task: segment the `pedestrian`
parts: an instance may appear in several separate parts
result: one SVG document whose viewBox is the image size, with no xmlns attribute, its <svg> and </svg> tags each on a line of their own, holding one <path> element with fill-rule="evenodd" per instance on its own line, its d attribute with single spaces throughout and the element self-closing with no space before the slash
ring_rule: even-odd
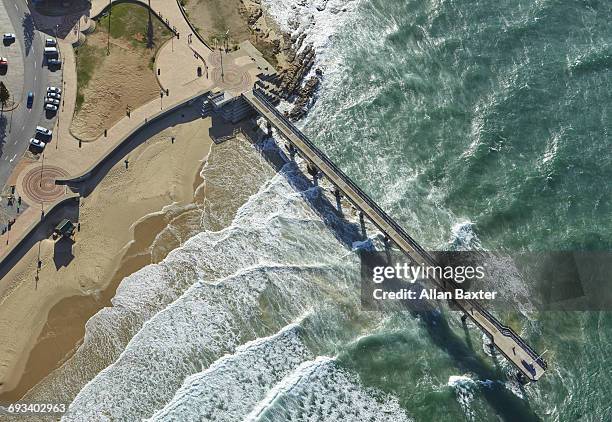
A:
<svg viewBox="0 0 612 422">
<path fill-rule="evenodd" d="M 125 166 L 125 168 L 128 169 L 129 164 L 129 160 L 127 159 L 124 160 Z"/>
</svg>

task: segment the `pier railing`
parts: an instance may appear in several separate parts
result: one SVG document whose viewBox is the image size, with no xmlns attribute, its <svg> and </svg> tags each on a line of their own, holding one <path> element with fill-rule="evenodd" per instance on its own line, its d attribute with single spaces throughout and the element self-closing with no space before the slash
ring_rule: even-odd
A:
<svg viewBox="0 0 612 422">
<path fill-rule="evenodd" d="M 322 161 L 346 184 L 350 186 L 366 204 L 370 207 L 390 226 L 394 229 L 399 236 L 415 250 L 418 255 L 430 265 L 434 266 L 438 265 L 432 256 L 426 251 L 392 218 L 373 200 L 358 186 L 331 160 L 282 113 L 269 101 L 265 94 L 261 89 L 254 87 L 253 94 L 262 105 L 286 126 L 292 131 L 293 135 L 297 137 Z M 547 369 L 547 362 L 540 356 L 511 328 L 501 323 L 489 312 L 480 305 L 476 300 L 466 299 L 461 302 L 469 304 L 469 306 L 479 313 L 499 331 L 503 335 L 511 338 L 515 342 L 536 362 L 544 369 Z M 455 281 L 450 282 L 451 288 L 461 288 Z M 379 227 L 383 232 L 383 228 Z"/>
</svg>

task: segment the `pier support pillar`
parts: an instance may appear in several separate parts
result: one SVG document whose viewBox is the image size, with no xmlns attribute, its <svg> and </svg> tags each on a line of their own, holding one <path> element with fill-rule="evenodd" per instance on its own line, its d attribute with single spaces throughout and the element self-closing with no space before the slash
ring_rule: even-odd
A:
<svg viewBox="0 0 612 422">
<path fill-rule="evenodd" d="M 492 354 L 493 356 L 495 353 L 495 345 L 494 341 L 492 337 L 489 338 L 490 342 L 487 346 L 489 347 Z"/>
<path fill-rule="evenodd" d="M 266 123 L 267 129 L 267 133 L 269 137 L 272 137 L 272 126 L 270 122 L 268 120 Z"/>
<path fill-rule="evenodd" d="M 318 170 L 313 164 L 309 163 L 307 165 L 307 169 L 308 173 L 312 176 L 314 180 L 316 180 L 319 172 Z"/>
<path fill-rule="evenodd" d="M 466 323 L 468 316 L 467 314 L 462 314 L 461 319 L 462 323 L 465 324 L 466 324 Z"/>
<path fill-rule="evenodd" d="M 367 237 L 366 225 L 365 224 L 364 213 L 361 211 L 359 211 L 359 218 L 362 235 L 364 239 Z"/>
<path fill-rule="evenodd" d="M 293 161 L 295 157 L 296 150 L 294 146 L 289 142 L 286 143 L 286 148 L 289 153 L 290 159 Z"/>
<path fill-rule="evenodd" d="M 336 204 L 338 212 L 342 214 L 342 210 L 341 195 L 342 197 L 340 190 L 336 187 L 335 189 L 334 187 L 333 193 L 335 197 L 336 201 Z"/>
</svg>

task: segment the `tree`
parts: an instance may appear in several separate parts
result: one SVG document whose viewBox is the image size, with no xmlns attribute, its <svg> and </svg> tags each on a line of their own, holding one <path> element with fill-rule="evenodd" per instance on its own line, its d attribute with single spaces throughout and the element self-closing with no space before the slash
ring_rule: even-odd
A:
<svg viewBox="0 0 612 422">
<path fill-rule="evenodd" d="M 3 113 L 5 107 L 7 103 L 10 98 L 10 93 L 3 82 L 0 82 L 0 103 L 2 106 L 1 112 Z"/>
</svg>

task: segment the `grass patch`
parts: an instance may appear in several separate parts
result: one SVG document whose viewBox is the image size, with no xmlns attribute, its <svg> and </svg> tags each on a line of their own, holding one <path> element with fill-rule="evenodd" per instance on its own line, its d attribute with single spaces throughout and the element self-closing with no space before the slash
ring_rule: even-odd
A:
<svg viewBox="0 0 612 422">
<path fill-rule="evenodd" d="M 123 3 L 113 6 L 110 13 L 100 19 L 96 29 L 108 34 L 110 20 L 110 34 L 112 38 L 130 41 L 134 47 L 147 47 L 147 36 L 149 29 L 149 10 L 143 6 Z M 172 35 L 168 28 L 153 14 L 151 14 L 151 18 L 153 37 L 153 46 L 159 46 Z"/>
<path fill-rule="evenodd" d="M 100 39 L 108 36 L 110 23 L 110 40 L 120 40 L 127 41 L 136 54 L 142 55 L 143 63 L 147 63 L 147 68 L 153 72 L 155 67 L 154 62 L 157 49 L 172 37 L 172 33 L 155 15 L 151 13 L 151 27 L 149 27 L 149 12 L 146 7 L 134 4 L 124 4 L 113 5 L 110 15 L 103 16 L 98 22 L 95 31 L 90 38 L 96 35 L 97 42 L 88 42 L 75 49 L 77 78 L 77 85 L 76 112 L 80 110 L 85 100 L 83 92 L 89 83 L 96 69 L 109 57 L 107 53 L 106 42 L 101 43 Z M 148 36 L 151 30 L 153 48 L 148 48 Z"/>
<path fill-rule="evenodd" d="M 79 111 L 84 101 L 83 91 L 91 79 L 95 70 L 103 60 L 106 55 L 106 51 L 102 48 L 97 47 L 86 43 L 75 51 L 76 56 L 77 78 L 77 88 L 76 111 Z"/>
</svg>

